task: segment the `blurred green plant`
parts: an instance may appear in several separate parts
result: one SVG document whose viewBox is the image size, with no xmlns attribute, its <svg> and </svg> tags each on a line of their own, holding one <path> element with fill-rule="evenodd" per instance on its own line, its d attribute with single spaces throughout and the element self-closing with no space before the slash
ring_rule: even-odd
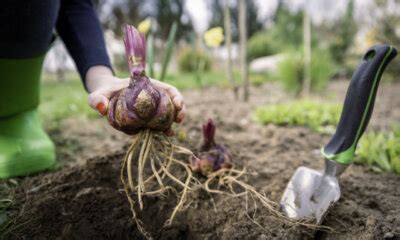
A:
<svg viewBox="0 0 400 240">
<path fill-rule="evenodd" d="M 257 58 L 271 55 L 275 54 L 279 52 L 275 47 L 276 44 L 273 42 L 277 41 L 271 38 L 271 34 L 267 31 L 261 31 L 256 33 L 248 40 L 248 59 L 251 60 Z"/>
<path fill-rule="evenodd" d="M 176 22 L 174 22 L 169 32 L 168 36 L 168 40 L 166 44 L 165 50 L 165 54 L 163 59 L 161 72 L 159 80 L 164 81 L 164 79 L 166 75 L 168 66 L 171 59 L 172 51 L 175 44 L 175 40 L 177 32 L 177 28 L 178 26 Z M 155 45 L 150 45 L 153 46 Z"/>
<path fill-rule="evenodd" d="M 183 48 L 180 52 L 178 56 L 178 64 L 179 70 L 185 73 L 188 72 L 192 72 L 197 71 L 198 67 L 202 61 L 204 64 L 203 71 L 207 71 L 210 70 L 211 59 L 202 51 L 200 49 L 193 47 L 189 47 L 187 48 Z"/>
<path fill-rule="evenodd" d="M 269 28 L 267 30 L 269 37 L 272 41 L 270 43 L 271 47 L 277 51 L 281 52 L 287 50 L 288 48 L 299 49 L 302 47 L 303 41 L 303 11 L 294 12 L 290 11 L 285 4 L 280 4 L 276 12 L 274 19 L 274 24 Z M 312 32 L 312 47 L 316 46 L 318 41 L 317 41 L 319 36 L 316 33 Z"/>
<path fill-rule="evenodd" d="M 400 175 L 400 127 L 394 127 L 388 132 L 368 132 L 364 134 L 360 141 L 358 145 L 357 154 L 354 162 L 360 164 L 366 164 L 370 166 L 375 170 L 379 171 L 394 172 Z"/>
<path fill-rule="evenodd" d="M 278 64 L 277 73 L 277 78 L 282 84 L 286 90 L 299 94 L 302 88 L 303 74 L 304 67 L 302 54 L 301 53 L 291 51 L 291 52 L 287 53 L 284 59 Z"/>
<path fill-rule="evenodd" d="M 262 29 L 265 19 L 260 18 L 257 4 L 255 0 L 247 0 L 246 9 L 247 7 L 247 36 L 250 37 L 254 34 Z M 209 3 L 208 4 L 211 17 L 209 24 L 209 28 L 220 26 L 223 21 L 224 15 L 224 0 L 214 0 L 212 1 L 205 1 Z M 232 40 L 235 42 L 239 40 L 239 19 L 238 21 L 239 3 L 229 4 L 230 16 L 230 20 L 232 28 L 231 34 L 232 36 Z"/>
<path fill-rule="evenodd" d="M 208 71 L 202 73 L 202 81 L 200 87 L 198 80 L 197 75 L 190 72 L 180 72 L 172 74 L 168 74 L 166 77 L 166 82 L 176 87 L 181 90 L 186 89 L 195 89 L 201 87 L 215 86 L 224 87 L 228 87 L 229 85 L 225 72 L 219 71 Z M 240 75 L 235 71 L 236 77 Z"/>
<path fill-rule="evenodd" d="M 375 0 L 375 7 L 368 9 L 368 14 L 375 16 L 377 15 L 376 12 L 380 11 L 380 17 L 375 17 L 374 19 L 376 23 L 369 33 L 369 39 L 367 39 L 367 42 L 372 42 L 368 45 L 371 45 L 377 43 L 387 43 L 392 45 L 398 47 L 400 46 L 400 33 L 399 29 L 400 21 L 400 16 L 396 10 L 400 6 L 400 2 L 396 1 L 379 0 Z M 386 79 L 393 81 L 399 81 L 400 69 L 400 59 L 396 57 L 388 67 L 385 73 L 387 75 Z"/>
<path fill-rule="evenodd" d="M 347 6 L 345 14 L 341 17 L 334 21 L 323 23 L 317 26 L 313 26 L 315 32 L 318 32 L 318 43 L 325 46 L 329 51 L 334 61 L 338 66 L 336 74 L 340 74 L 340 76 L 346 77 L 350 77 L 358 63 L 359 57 L 350 51 L 354 44 L 355 35 L 359 31 L 354 18 L 354 0 L 350 0 L 347 2 Z"/>
<path fill-rule="evenodd" d="M 281 61 L 278 65 L 277 75 L 276 77 L 283 85 L 286 90 L 293 92 L 297 95 L 301 92 L 303 83 L 304 59 L 301 52 L 290 50 L 286 55 L 285 59 Z M 333 75 L 334 75 L 336 66 L 328 50 L 319 48 L 317 49 L 313 49 L 311 61 L 311 91 L 318 92 L 323 90 Z"/>
<path fill-rule="evenodd" d="M 311 128 L 311 129 L 320 133 L 332 133 L 339 120 L 341 111 L 341 107 L 339 104 L 327 103 L 305 99 L 291 102 L 259 107 L 256 109 L 255 116 L 256 121 L 265 124 L 274 124 L 280 126 L 303 126 Z"/>
<path fill-rule="evenodd" d="M 219 27 L 214 27 L 205 32 L 203 36 L 203 40 L 206 46 L 210 48 L 215 48 L 219 47 L 224 40 L 223 28 Z M 195 60 L 194 65 L 194 71 L 196 79 L 197 82 L 199 87 L 202 87 L 202 80 L 203 74 L 206 69 L 207 65 L 207 61 L 204 57 L 200 57 Z M 193 45 L 193 49 L 198 49 L 194 41 L 192 44 Z M 197 50 L 200 51 L 202 50 Z"/>
<path fill-rule="evenodd" d="M 41 103 L 39 107 L 39 111 L 44 122 L 47 127 L 51 124 L 55 124 L 64 118 L 78 116 L 89 117 L 89 118 L 98 116 L 98 114 L 90 108 L 87 102 L 87 94 L 84 89 L 81 82 L 77 78 L 77 76 L 67 80 L 64 82 L 59 82 L 47 80 L 48 81 L 43 81 L 41 88 Z"/>
<path fill-rule="evenodd" d="M 147 73 L 150 78 L 155 78 L 154 66 L 155 60 L 155 27 L 152 19 L 148 17 L 146 19 L 139 23 L 138 27 L 138 31 L 146 35 L 147 33 L 146 44 L 146 62 L 148 71 Z M 168 39 L 164 48 L 165 50 L 161 67 L 161 71 L 158 79 L 161 81 L 164 81 L 168 68 L 171 58 L 173 49 L 175 45 L 175 40 L 177 35 L 178 27 L 178 22 L 173 22 L 172 26 L 168 34 Z"/>
<path fill-rule="evenodd" d="M 289 49 L 301 49 L 303 41 L 303 23 L 302 25 L 303 18 L 303 14 L 301 11 L 295 12 L 290 11 L 285 4 L 280 3 L 273 19 L 273 24 L 265 30 L 257 32 L 249 38 L 248 45 L 248 56 L 249 60 L 264 56 L 272 55 L 278 53 L 285 52 Z M 312 36 L 312 41 L 313 47 L 317 45 L 318 36 L 314 33 Z"/>
<path fill-rule="evenodd" d="M 328 42 L 330 51 L 333 58 L 337 63 L 341 64 L 346 61 L 347 55 L 348 57 L 348 52 L 354 41 L 355 36 L 357 32 L 357 27 L 353 16 L 354 14 L 354 0 L 349 0 L 348 3 L 346 13 L 339 21 L 335 23 L 330 27 L 323 26 L 326 31 L 323 32 L 324 38 Z M 328 32 L 332 33 L 331 34 L 324 34 Z M 331 35 L 333 33 L 335 35 Z"/>
<path fill-rule="evenodd" d="M 155 78 L 154 68 L 155 56 L 155 51 L 154 34 L 151 32 L 150 32 L 147 37 L 146 45 L 147 51 L 146 56 L 147 58 L 148 76 L 152 78 Z"/>
<path fill-rule="evenodd" d="M 290 49 L 301 52 L 303 41 L 303 11 L 290 11 L 288 4 L 283 1 L 279 1 L 278 7 L 270 25 L 267 29 L 254 35 L 249 41 L 249 51 L 250 59 L 258 57 L 282 52 L 286 52 Z M 349 67 L 347 62 L 350 57 L 349 50 L 354 41 L 354 37 L 357 31 L 357 27 L 353 18 L 354 0 L 349 0 L 347 5 L 346 12 L 344 16 L 335 21 L 322 22 L 318 25 L 312 25 L 311 38 L 311 45 L 313 50 L 323 48 L 329 53 L 331 61 L 343 69 L 335 68 L 334 74 L 341 73 L 351 73 L 352 66 Z"/>
<path fill-rule="evenodd" d="M 275 79 L 274 78 L 273 74 L 269 73 L 261 73 L 255 72 L 251 72 L 249 73 L 249 77 L 250 83 L 254 86 L 260 86 L 265 83 L 270 82 L 271 82 Z"/>
<path fill-rule="evenodd" d="M 377 25 L 380 26 L 376 28 L 376 42 L 379 42 L 391 44 L 394 46 L 400 46 L 400 34 L 398 30 L 398 27 L 400 23 L 400 15 L 385 15 L 385 18 Z M 393 62 L 388 67 L 386 71 L 390 77 L 390 80 L 395 81 L 399 81 L 400 69 L 400 60 L 396 57 Z"/>
</svg>

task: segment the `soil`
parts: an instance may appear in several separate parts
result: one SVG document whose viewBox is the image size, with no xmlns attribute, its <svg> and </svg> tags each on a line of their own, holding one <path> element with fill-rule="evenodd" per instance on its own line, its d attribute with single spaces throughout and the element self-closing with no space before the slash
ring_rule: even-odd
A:
<svg viewBox="0 0 400 240">
<path fill-rule="evenodd" d="M 16 201 L 21 205 L 21 211 L 9 239 L 143 239 L 132 220 L 128 202 L 123 192 L 119 177 L 120 163 L 131 137 L 114 132 L 102 119 L 89 120 L 85 119 L 68 119 L 62 123 L 60 129 L 51 130 L 51 135 L 58 146 L 58 157 L 65 166 L 60 170 L 22 179 L 16 191 Z M 352 165 L 342 176 L 340 182 L 342 197 L 329 212 L 322 225 L 333 228 L 333 232 L 314 231 L 303 227 L 286 225 L 268 213 L 261 210 L 255 217 L 261 226 L 255 225 L 247 216 L 253 212 L 245 209 L 245 201 L 241 198 L 233 198 L 226 196 L 214 196 L 211 200 L 210 195 L 200 190 L 190 195 L 191 205 L 179 214 L 171 227 L 162 228 L 164 222 L 169 215 L 175 200 L 172 196 L 145 198 L 145 208 L 140 215 L 147 227 L 153 232 L 156 239 L 400 239 L 400 184 L 400 176 L 390 173 L 378 173 L 365 166 Z M 195 150 L 200 140 L 200 125 L 210 117 L 217 122 L 217 141 L 226 145 L 231 149 L 235 164 L 240 168 L 246 166 L 251 174 L 248 178 L 248 182 L 273 200 L 278 201 L 295 169 L 301 165 L 322 170 L 323 162 L 319 154 L 319 148 L 329 140 L 329 136 L 320 135 L 302 127 L 279 127 L 272 125 L 262 126 L 252 121 L 252 113 L 256 106 L 290 100 L 280 88 L 274 85 L 268 84 L 253 89 L 250 103 L 235 102 L 231 92 L 225 89 L 217 88 L 184 92 L 188 111 L 185 122 L 174 131 L 187 134 L 186 140 L 177 143 Z M 382 95 L 383 91 L 378 94 L 377 108 L 371 121 L 372 128 L 385 128 L 400 119 L 399 97 L 394 98 L 400 90 L 400 85 L 391 84 L 383 87 L 386 95 Z M 331 85 L 329 90 L 337 93 L 331 100 L 342 102 L 347 83 L 340 82 Z"/>
</svg>

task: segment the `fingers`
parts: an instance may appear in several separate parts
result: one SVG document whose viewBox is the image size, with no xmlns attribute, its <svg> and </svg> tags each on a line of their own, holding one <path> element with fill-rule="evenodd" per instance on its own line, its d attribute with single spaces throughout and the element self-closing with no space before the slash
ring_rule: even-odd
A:
<svg viewBox="0 0 400 240">
<path fill-rule="evenodd" d="M 88 98 L 88 102 L 91 107 L 102 115 L 105 115 L 107 112 L 109 101 L 118 91 L 127 86 L 126 85 L 125 83 L 120 83 L 122 84 L 117 84 L 109 87 L 105 87 L 91 93 Z"/>
<path fill-rule="evenodd" d="M 182 95 L 177 88 L 166 83 L 161 82 L 157 80 L 151 79 L 153 85 L 166 91 L 170 97 L 177 111 L 177 114 L 175 120 L 178 123 L 182 122 L 185 116 L 186 110 L 183 97 Z"/>
<path fill-rule="evenodd" d="M 176 117 L 175 120 L 177 123 L 181 123 L 185 117 L 186 111 L 186 107 L 187 106 L 183 105 L 182 109 L 178 112 Z"/>
<path fill-rule="evenodd" d="M 94 110 L 98 111 L 102 115 L 106 115 L 110 99 L 119 91 L 129 85 L 129 81 L 118 81 L 108 86 L 105 86 L 95 91 L 90 94 L 88 100 L 89 104 Z M 175 122 L 180 123 L 182 122 L 184 118 L 186 113 L 186 109 L 183 98 L 182 94 L 180 93 L 178 89 L 170 85 L 153 79 L 151 80 L 155 87 L 162 89 L 167 92 L 171 99 L 176 109 L 176 116 L 174 120 Z M 168 129 L 167 133 L 173 135 L 173 131 Z"/>
<path fill-rule="evenodd" d="M 167 92 L 170 96 L 177 110 L 180 111 L 184 106 L 183 96 L 181 94 L 178 90 L 178 89 L 172 86 L 171 86 L 166 89 Z"/>
<path fill-rule="evenodd" d="M 178 111 L 182 109 L 184 104 L 183 97 L 182 95 L 177 88 L 173 86 L 166 83 L 164 83 L 154 79 L 151 79 L 153 85 L 166 91 L 172 100 L 175 106 Z"/>
<path fill-rule="evenodd" d="M 184 107 L 184 101 L 182 95 L 178 94 L 180 95 L 176 95 L 173 97 L 171 97 L 172 101 L 174 104 L 177 110 L 178 111 L 182 110 Z"/>
</svg>

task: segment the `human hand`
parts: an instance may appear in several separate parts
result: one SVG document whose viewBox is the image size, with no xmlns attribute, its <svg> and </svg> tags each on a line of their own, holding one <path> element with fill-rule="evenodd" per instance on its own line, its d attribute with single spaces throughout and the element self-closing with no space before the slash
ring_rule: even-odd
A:
<svg viewBox="0 0 400 240">
<path fill-rule="evenodd" d="M 129 85 L 129 79 L 123 79 L 115 77 L 112 72 L 108 67 L 104 66 L 92 66 L 88 71 L 86 75 L 86 81 L 87 87 L 90 93 L 88 100 L 89 104 L 93 109 L 97 111 L 102 115 L 106 114 L 110 99 L 119 91 Z M 168 84 L 161 82 L 157 80 L 151 79 L 152 84 L 157 88 L 166 91 L 169 96 L 174 104 L 177 114 L 176 112 L 175 122 L 179 123 L 182 122 L 185 116 L 185 107 L 183 97 L 179 91 L 174 87 Z M 169 136 L 173 135 L 173 131 L 169 128 L 165 133 Z"/>
</svg>

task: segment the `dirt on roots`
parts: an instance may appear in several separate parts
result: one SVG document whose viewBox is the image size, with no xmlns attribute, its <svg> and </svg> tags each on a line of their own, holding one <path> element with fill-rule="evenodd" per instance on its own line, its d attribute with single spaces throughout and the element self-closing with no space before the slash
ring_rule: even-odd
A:
<svg viewBox="0 0 400 240">
<path fill-rule="evenodd" d="M 286 225 L 262 210 L 257 214 L 256 219 L 262 226 L 255 225 L 247 216 L 253 213 L 245 209 L 245 202 L 241 199 L 222 195 L 212 196 L 201 190 L 196 191 L 190 195 L 190 205 L 178 215 L 171 227 L 163 228 L 164 221 L 168 218 L 175 201 L 173 194 L 162 197 L 145 197 L 144 202 L 144 209 L 139 216 L 157 239 L 400 239 L 400 176 L 389 173 L 377 173 L 364 166 L 352 165 L 340 178 L 342 197 L 331 210 L 322 224 L 334 228 L 333 232 L 314 231 L 297 226 Z M 68 159 L 67 166 L 60 170 L 22 179 L 16 191 L 16 200 L 20 206 L 20 214 L 9 239 L 143 239 L 132 220 L 128 202 L 124 193 L 120 190 L 122 186 L 119 177 L 121 162 L 130 139 L 126 136 L 118 138 L 112 130 L 101 130 L 103 135 L 100 139 L 97 130 L 81 130 L 85 135 L 85 141 L 79 141 L 80 137 L 73 136 L 86 151 L 91 152 L 101 149 L 97 155 L 89 156 L 78 164 L 69 164 L 74 160 Z M 319 148 L 329 141 L 329 136 L 323 136 L 301 127 L 277 127 L 272 125 L 264 126 L 252 122 L 252 112 L 257 105 L 285 101 L 287 97 L 278 89 L 270 84 L 253 90 L 252 100 L 248 103 L 234 102 L 230 91 L 213 88 L 202 91 L 185 92 L 189 111 L 185 123 L 175 131 L 187 133 L 185 141 L 176 143 L 195 150 L 201 137 L 200 126 L 210 116 L 217 122 L 217 140 L 231 148 L 234 162 L 239 168 L 246 166 L 249 172 L 248 182 L 273 200 L 278 202 L 287 183 L 297 167 L 302 165 L 318 169 L 323 169 L 323 161 L 319 154 Z M 64 149 L 61 139 L 69 139 L 58 132 L 52 135 L 60 149 Z M 106 123 L 101 120 L 86 121 L 87 126 L 96 124 L 102 129 L 106 129 Z M 72 125 L 66 131 L 77 131 L 73 121 L 63 123 Z M 84 129 L 85 120 L 81 121 L 78 129 Z M 73 158 L 74 154 L 61 155 Z"/>
</svg>

